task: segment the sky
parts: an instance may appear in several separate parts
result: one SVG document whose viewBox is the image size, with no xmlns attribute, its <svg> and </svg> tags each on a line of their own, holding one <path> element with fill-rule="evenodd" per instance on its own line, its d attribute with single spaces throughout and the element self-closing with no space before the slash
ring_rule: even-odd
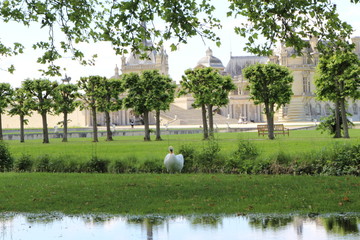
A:
<svg viewBox="0 0 360 240">
<path fill-rule="evenodd" d="M 239 36 L 234 33 L 234 26 L 240 26 L 240 19 L 227 18 L 226 15 L 228 3 L 227 1 L 214 0 L 213 3 L 216 7 L 216 12 L 214 15 L 221 20 L 222 29 L 216 31 L 221 40 L 221 46 L 217 47 L 215 43 L 208 40 L 204 40 L 198 36 L 189 39 L 188 43 L 180 45 L 177 51 L 172 52 L 169 47 L 170 43 L 164 45 L 169 57 L 169 73 L 171 78 L 175 81 L 179 82 L 185 70 L 196 66 L 198 60 L 205 56 L 206 49 L 209 47 L 213 50 L 213 55 L 221 60 L 225 67 L 230 59 L 230 55 L 235 56 L 245 56 L 250 54 L 243 51 L 245 39 Z M 19 87 L 22 81 L 28 78 L 39 78 L 44 77 L 38 69 L 45 69 L 45 65 L 37 64 L 36 61 L 40 54 L 31 49 L 31 44 L 37 41 L 42 40 L 48 37 L 48 33 L 46 29 L 41 29 L 37 27 L 28 28 L 16 23 L 6 24 L 0 24 L 0 37 L 1 41 L 9 44 L 13 42 L 21 42 L 26 46 L 25 53 L 17 56 L 0 58 L 0 82 L 5 82 L 9 83 L 14 87 Z M 64 55 L 57 63 L 67 70 L 62 70 L 62 77 L 46 77 L 52 80 L 60 81 L 66 75 L 72 78 L 71 82 L 74 83 L 81 77 L 95 75 L 110 77 L 114 75 L 114 70 L 116 66 L 121 67 L 121 56 L 117 56 L 112 49 L 111 44 L 107 42 L 92 44 L 83 44 L 80 46 L 88 56 L 95 54 L 99 55 L 94 66 L 83 67 L 76 61 L 70 60 L 70 53 L 68 56 Z M 360 4 L 351 4 L 349 0 L 334 0 L 333 2 L 337 3 L 340 18 L 353 26 L 354 30 L 353 36 L 360 36 Z M 11 64 L 15 65 L 16 71 L 12 74 L 5 71 Z"/>
</svg>

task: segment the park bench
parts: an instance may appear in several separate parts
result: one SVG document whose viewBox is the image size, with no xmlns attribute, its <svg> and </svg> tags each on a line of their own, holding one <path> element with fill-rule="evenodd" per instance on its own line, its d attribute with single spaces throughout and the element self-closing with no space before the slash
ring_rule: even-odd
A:
<svg viewBox="0 0 360 240">
<path fill-rule="evenodd" d="M 287 134 L 289 137 L 289 129 L 284 127 L 284 125 L 282 124 L 274 124 L 274 135 L 282 134 L 283 135 Z M 257 125 L 258 136 L 262 135 L 263 136 L 267 135 L 268 133 L 268 125 Z"/>
</svg>

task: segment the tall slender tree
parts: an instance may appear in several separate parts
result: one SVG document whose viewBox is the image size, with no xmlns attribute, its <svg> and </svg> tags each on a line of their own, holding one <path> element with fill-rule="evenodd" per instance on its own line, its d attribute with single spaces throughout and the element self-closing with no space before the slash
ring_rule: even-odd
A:
<svg viewBox="0 0 360 240">
<path fill-rule="evenodd" d="M 55 82 L 52 82 L 47 79 L 36 79 L 32 80 L 28 79 L 22 83 L 22 87 L 27 93 L 29 98 L 31 98 L 33 102 L 32 106 L 32 110 L 36 111 L 40 114 L 42 118 L 43 132 L 43 143 L 49 143 L 49 139 L 47 119 L 47 114 L 52 112 L 54 108 L 54 100 L 52 95 L 57 87 L 59 85 Z"/>
<path fill-rule="evenodd" d="M 106 81 L 106 77 L 94 76 L 91 76 L 87 77 L 82 77 L 77 83 L 80 89 L 84 91 L 84 93 L 79 95 L 82 100 L 83 100 L 82 107 L 86 109 L 90 109 L 91 113 L 92 122 L 93 128 L 93 142 L 98 142 L 97 116 L 97 113 L 98 103 L 97 99 L 99 95 L 99 89 L 101 85 L 101 82 Z"/>
<path fill-rule="evenodd" d="M 24 125 L 26 125 L 28 121 L 28 120 L 24 118 L 27 116 L 31 116 L 33 107 L 31 106 L 33 103 L 32 99 L 31 99 L 23 88 L 16 88 L 12 97 L 10 104 L 9 114 L 12 116 L 18 115 L 20 119 L 20 141 L 21 143 L 25 142 Z"/>
<path fill-rule="evenodd" d="M 11 98 L 14 92 L 13 91 L 9 83 L 0 83 L 0 140 L 3 140 L 3 136 L 2 119 L 2 114 L 6 112 L 5 111 L 9 104 L 11 100 Z"/>
<path fill-rule="evenodd" d="M 124 92 L 122 82 L 118 79 L 108 79 L 104 78 L 101 82 L 101 83 L 98 89 L 97 101 L 98 103 L 98 111 L 100 112 L 104 112 L 105 115 L 106 125 L 107 136 L 106 141 L 113 141 L 111 128 L 111 121 L 110 114 L 111 112 L 120 110 L 122 107 L 122 99 L 120 98 L 120 94 Z"/>
<path fill-rule="evenodd" d="M 231 90 L 235 90 L 235 86 L 233 83 L 231 78 L 227 76 L 222 76 L 219 71 L 210 67 L 205 68 L 200 68 L 192 70 L 186 70 L 181 82 L 180 83 L 182 88 L 178 95 L 192 94 L 195 100 L 192 107 L 201 107 L 202 111 L 202 115 L 204 134 L 204 139 L 208 139 L 209 135 L 213 136 L 214 131 L 213 112 L 213 106 L 221 107 L 228 104 L 229 100 L 228 95 Z M 208 117 L 209 124 L 206 122 Z"/>
<path fill-rule="evenodd" d="M 69 114 L 75 111 L 76 107 L 80 105 L 78 89 L 78 86 L 74 84 L 60 84 L 55 90 L 53 94 L 54 96 L 55 105 L 54 106 L 55 110 L 55 114 L 63 114 L 63 121 L 61 122 L 63 126 L 63 138 L 62 142 L 67 142 L 68 140 L 67 135 L 68 137 L 68 121 L 69 123 L 68 114 Z"/>
<path fill-rule="evenodd" d="M 122 77 L 123 83 L 127 93 L 124 99 L 124 104 L 125 108 L 131 108 L 135 113 L 143 116 L 145 134 L 144 141 L 150 141 L 149 117 L 149 113 L 154 110 L 159 111 L 166 108 L 167 104 L 171 101 L 171 94 L 173 87 L 170 82 L 171 82 L 170 78 L 160 75 L 158 71 L 148 70 L 144 71 L 140 74 L 135 73 L 125 74 Z"/>
<path fill-rule="evenodd" d="M 292 87 L 293 77 L 288 68 L 273 63 L 263 64 L 257 64 L 251 65 L 243 69 L 243 74 L 245 78 L 250 82 L 247 88 L 250 92 L 250 97 L 254 102 L 256 104 L 264 104 L 264 111 L 266 115 L 268 128 L 268 135 L 269 139 L 274 139 L 274 114 L 277 109 L 284 105 L 289 103 L 291 99 L 292 94 Z"/>
<path fill-rule="evenodd" d="M 335 136 L 336 138 L 341 137 L 341 130 L 343 128 L 344 138 L 349 138 L 347 115 L 346 106 L 348 98 L 359 99 L 360 95 L 359 89 L 360 85 L 360 61 L 357 55 L 351 51 L 346 50 L 338 51 L 332 49 L 321 56 L 317 69 L 317 74 L 315 80 L 317 98 L 321 100 L 326 100 L 333 101 L 335 106 L 335 119 L 336 125 Z"/>
<path fill-rule="evenodd" d="M 155 112 L 156 124 L 156 140 L 158 141 L 162 140 L 161 138 L 160 119 L 160 115 L 161 111 L 165 111 L 169 109 L 170 108 L 170 104 L 174 101 L 175 95 L 176 84 L 174 83 L 170 77 L 161 74 L 157 71 L 153 71 L 152 73 L 152 77 L 147 80 L 151 81 L 153 86 L 153 90 L 152 88 L 153 93 L 151 99 L 152 100 Z"/>
</svg>

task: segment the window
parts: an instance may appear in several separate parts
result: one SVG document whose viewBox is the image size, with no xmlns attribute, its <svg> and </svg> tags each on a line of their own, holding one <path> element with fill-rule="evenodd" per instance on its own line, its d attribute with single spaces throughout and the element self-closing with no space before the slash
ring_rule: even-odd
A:
<svg viewBox="0 0 360 240">
<path fill-rule="evenodd" d="M 282 116 L 284 117 L 288 116 L 288 105 L 287 103 L 284 107 L 283 105 L 282 112 Z"/>
<path fill-rule="evenodd" d="M 325 115 L 328 116 L 331 114 L 331 109 L 329 104 L 327 103 L 325 106 Z"/>
<path fill-rule="evenodd" d="M 316 115 L 321 115 L 321 106 L 318 102 L 318 104 L 316 104 Z"/>
<path fill-rule="evenodd" d="M 303 93 L 310 93 L 310 82 L 308 78 L 309 77 L 303 77 Z"/>
<path fill-rule="evenodd" d="M 355 102 L 355 104 L 353 104 L 353 113 L 354 115 L 358 115 L 358 106 Z"/>
</svg>

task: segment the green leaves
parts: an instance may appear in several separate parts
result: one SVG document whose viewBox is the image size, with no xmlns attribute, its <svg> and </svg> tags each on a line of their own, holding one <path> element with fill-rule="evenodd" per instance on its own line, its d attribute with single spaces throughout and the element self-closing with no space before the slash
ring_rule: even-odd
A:
<svg viewBox="0 0 360 240">
<path fill-rule="evenodd" d="M 331 42 L 337 42 L 342 39 L 349 37 L 352 32 L 352 27 L 340 19 L 336 11 L 336 5 L 327 0 L 312 1 L 296 0 L 282 0 L 262 1 L 244 0 L 240 1 L 236 0 L 230 0 L 230 11 L 227 16 L 240 15 L 247 19 L 235 28 L 235 32 L 241 36 L 246 37 L 247 41 L 245 49 L 250 52 L 259 55 L 271 55 L 274 44 L 280 39 L 288 47 L 294 47 L 297 54 L 301 54 L 301 50 L 309 45 L 305 39 L 315 36 L 324 41 Z M 258 35 L 266 39 L 266 43 L 260 43 L 257 41 Z M 351 1 L 358 3 L 358 0 Z"/>
<path fill-rule="evenodd" d="M 276 104 L 278 108 L 290 102 L 291 97 L 292 93 L 291 86 L 293 81 L 293 77 L 287 68 L 273 63 L 267 64 L 255 64 L 248 67 L 243 70 L 243 74 L 245 78 L 249 81 L 248 89 L 250 92 L 251 98 L 255 104 L 259 104 L 264 103 L 265 105 L 269 104 L 274 105 Z M 271 111 L 275 111 L 272 108 Z"/>
</svg>

